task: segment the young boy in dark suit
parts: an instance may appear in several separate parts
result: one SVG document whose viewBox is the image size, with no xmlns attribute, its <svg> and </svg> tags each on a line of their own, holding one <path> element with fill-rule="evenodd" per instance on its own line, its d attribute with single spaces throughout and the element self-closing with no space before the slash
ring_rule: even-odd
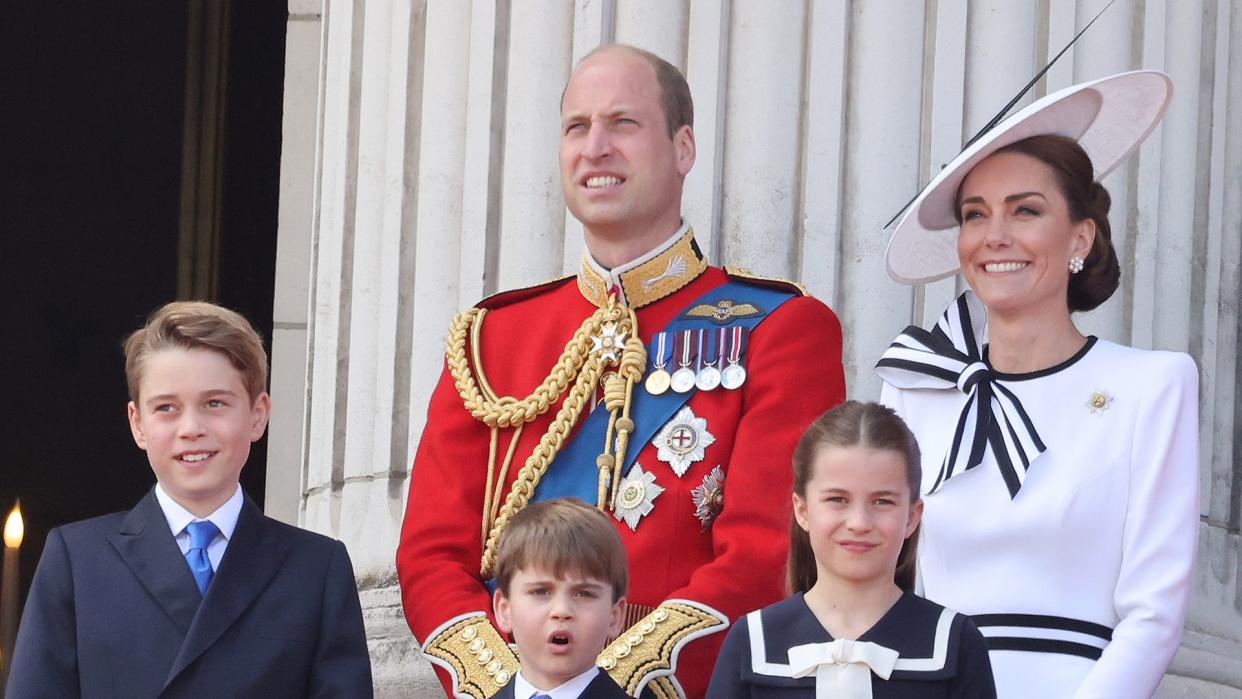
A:
<svg viewBox="0 0 1242 699">
<path fill-rule="evenodd" d="M 129 422 L 136 444 L 145 451 L 158 483 L 132 510 L 62 526 L 50 531 L 20 626 L 8 688 L 8 697 L 371 697 L 370 667 L 357 590 L 348 553 L 340 542 L 269 519 L 243 494 L 237 481 L 253 442 L 261 437 L 268 421 L 267 357 L 257 334 L 241 315 L 208 303 L 176 302 L 161 308 L 125 342 Z"/>
<path fill-rule="evenodd" d="M 529 505 L 512 518 L 501 538 L 497 554 L 494 611 L 499 629 L 514 636 L 521 664 L 517 675 L 493 697 L 504 699 L 530 699 L 543 696 L 555 699 L 625 699 L 628 695 L 604 672 L 595 667 L 596 659 L 611 638 L 621 632 L 628 581 L 626 552 L 619 535 L 604 513 L 574 498 L 561 498 Z"/>
</svg>

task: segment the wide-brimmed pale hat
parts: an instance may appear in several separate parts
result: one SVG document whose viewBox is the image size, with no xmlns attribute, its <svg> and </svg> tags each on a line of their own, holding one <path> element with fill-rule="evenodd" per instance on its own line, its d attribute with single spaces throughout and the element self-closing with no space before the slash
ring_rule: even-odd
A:
<svg viewBox="0 0 1242 699">
<path fill-rule="evenodd" d="M 961 182 L 974 166 L 996 151 L 1015 142 L 1037 135 L 1061 135 L 1075 139 L 1091 159 L 1097 181 L 1113 170 L 1142 143 L 1163 116 L 1172 94 L 1172 80 L 1164 73 L 1152 70 L 1137 70 L 1075 85 L 1048 95 L 1017 112 L 967 146 L 956 158 L 943 168 L 913 202 L 895 228 L 885 254 L 885 269 L 894 280 L 909 284 L 929 282 L 955 274 L 959 267 L 956 243 L 958 224 L 954 215 L 955 199 Z"/>
</svg>

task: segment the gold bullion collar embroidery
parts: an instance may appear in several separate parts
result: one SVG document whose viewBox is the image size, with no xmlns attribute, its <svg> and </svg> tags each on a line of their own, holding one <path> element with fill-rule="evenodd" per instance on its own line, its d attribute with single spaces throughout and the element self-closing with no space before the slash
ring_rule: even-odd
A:
<svg viewBox="0 0 1242 699">
<path fill-rule="evenodd" d="M 708 265 L 694 241 L 693 231 L 686 223 L 657 249 L 626 264 L 610 270 L 603 268 L 593 259 L 588 251 L 584 249 L 577 281 L 580 293 L 598 307 L 604 307 L 607 301 L 609 289 L 618 288 L 619 302 L 633 309 L 637 309 L 666 297 L 687 285 L 705 271 Z"/>
</svg>

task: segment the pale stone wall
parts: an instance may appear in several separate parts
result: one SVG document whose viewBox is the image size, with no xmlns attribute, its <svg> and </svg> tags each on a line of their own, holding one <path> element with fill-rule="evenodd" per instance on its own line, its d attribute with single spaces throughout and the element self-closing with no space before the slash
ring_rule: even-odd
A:
<svg viewBox="0 0 1242 699">
<path fill-rule="evenodd" d="M 746 266 L 762 274 L 799 278 L 837 310 L 843 322 L 849 393 L 866 399 L 879 393 L 870 366 L 898 329 L 933 316 L 956 293 L 961 281 L 948 280 L 913 289 L 890 282 L 882 271 L 883 223 L 1107 0 L 290 0 L 273 366 L 274 412 L 268 470 L 268 509 L 272 514 L 346 541 L 359 577 L 380 696 L 435 695 L 434 683 L 403 622 L 392 563 L 412 459 L 441 362 L 443 337 L 451 314 L 495 290 L 536 282 L 573 269 L 581 249 L 580 228 L 562 207 L 556 164 L 559 94 L 575 60 L 602 41 L 622 41 L 653 50 L 685 69 L 696 100 L 697 163 L 686 184 L 685 214 L 713 262 Z M 1242 696 L 1242 589 L 1239 536 L 1242 471 L 1233 454 L 1242 444 L 1242 403 L 1237 392 L 1242 214 L 1242 91 L 1242 4 L 1235 0 L 1148 0 L 1116 3 L 1029 96 L 1129 68 L 1159 68 L 1173 75 L 1177 91 L 1164 123 L 1131 162 L 1105 179 L 1114 197 L 1112 224 L 1123 267 L 1123 287 L 1106 305 L 1080 319 L 1083 330 L 1130 345 L 1189 351 L 1201 371 L 1202 513 L 1197 583 L 1186 638 L 1161 696 Z"/>
</svg>

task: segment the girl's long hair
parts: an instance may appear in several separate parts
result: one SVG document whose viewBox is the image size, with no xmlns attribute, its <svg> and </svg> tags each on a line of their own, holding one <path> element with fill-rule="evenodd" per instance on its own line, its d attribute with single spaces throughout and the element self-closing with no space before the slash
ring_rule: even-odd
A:
<svg viewBox="0 0 1242 699">
<path fill-rule="evenodd" d="M 846 448 L 860 446 L 868 448 L 893 450 L 903 455 L 906 465 L 906 479 L 912 504 L 920 498 L 921 474 L 921 456 L 917 441 L 903 420 L 891 409 L 880 404 L 847 401 L 814 420 L 800 439 L 793 452 L 793 491 L 805 500 L 807 484 L 812 478 L 815 458 L 821 449 L 828 447 Z M 816 583 L 817 568 L 808 533 L 801 528 L 795 517 L 790 518 L 790 545 L 787 563 L 786 587 L 789 595 L 807 591 Z M 894 578 L 897 585 L 904 591 L 913 591 L 919 527 L 903 542 L 898 558 Z"/>
</svg>

